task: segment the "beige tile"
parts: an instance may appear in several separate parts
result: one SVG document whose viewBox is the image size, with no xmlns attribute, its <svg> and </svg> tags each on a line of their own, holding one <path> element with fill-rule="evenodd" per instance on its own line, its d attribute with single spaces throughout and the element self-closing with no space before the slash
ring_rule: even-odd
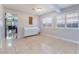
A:
<svg viewBox="0 0 79 59">
<path fill-rule="evenodd" d="M 77 44 L 72 43 L 64 41 L 64 40 L 53 38 L 55 37 L 49 37 L 42 35 L 38 35 L 36 36 L 28 37 L 21 39 L 17 39 L 13 40 L 13 46 L 11 47 L 7 47 L 4 41 L 5 46 L 1 49 L 0 48 L 0 53 L 9 53 L 14 54 L 15 53 L 20 54 L 24 54 L 22 53 L 27 54 L 25 53 L 30 54 L 60 54 L 67 53 L 65 54 L 70 53 L 74 53 L 77 51 L 74 51 L 79 49 L 76 49 Z"/>
</svg>

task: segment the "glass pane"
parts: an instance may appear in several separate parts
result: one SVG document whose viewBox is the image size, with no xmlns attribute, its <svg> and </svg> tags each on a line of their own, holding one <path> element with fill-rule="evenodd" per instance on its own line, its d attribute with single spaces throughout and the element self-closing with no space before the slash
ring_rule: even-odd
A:
<svg viewBox="0 0 79 59">
<path fill-rule="evenodd" d="M 70 14 L 66 16 L 67 23 L 67 27 L 70 28 L 78 28 L 79 19 L 78 18 L 78 14 Z"/>
<path fill-rule="evenodd" d="M 42 21 L 43 26 L 52 26 L 53 22 L 53 19 L 50 17 L 45 17 L 47 18 L 43 18 Z"/>
<path fill-rule="evenodd" d="M 42 23 L 47 24 L 51 24 L 52 22 L 52 18 L 44 18 L 43 20 L 42 18 Z"/>
<path fill-rule="evenodd" d="M 57 24 L 57 27 L 65 27 L 65 16 L 63 15 L 64 16 L 58 16 L 57 18 L 57 22 L 56 20 Z"/>
</svg>

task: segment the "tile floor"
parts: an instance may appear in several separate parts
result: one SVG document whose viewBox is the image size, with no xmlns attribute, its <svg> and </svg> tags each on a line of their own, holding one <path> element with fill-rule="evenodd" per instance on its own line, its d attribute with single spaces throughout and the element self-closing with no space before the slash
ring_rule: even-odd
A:
<svg viewBox="0 0 79 59">
<path fill-rule="evenodd" d="M 6 46 L 5 41 L 4 39 L 3 44 L 1 49 L 0 47 L 0 53 L 2 53 L 5 54 L 3 53 L 8 54 L 69 54 L 76 53 L 76 50 L 77 44 L 72 43 L 64 41 L 64 40 L 53 38 L 55 37 L 50 38 L 52 37 L 48 37 L 43 35 L 38 35 L 36 36 L 28 37 L 21 39 L 17 39 L 13 40 L 13 46 L 11 47 Z"/>
</svg>

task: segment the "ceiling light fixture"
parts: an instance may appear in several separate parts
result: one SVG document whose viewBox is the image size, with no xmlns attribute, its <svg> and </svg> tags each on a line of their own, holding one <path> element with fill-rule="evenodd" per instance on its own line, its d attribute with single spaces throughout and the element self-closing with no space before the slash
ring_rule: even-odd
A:
<svg viewBox="0 0 79 59">
<path fill-rule="evenodd" d="M 37 11 L 41 11 L 43 9 L 41 8 L 32 8 L 32 10 Z"/>
<path fill-rule="evenodd" d="M 37 8 L 37 11 L 41 11 L 43 9 L 41 8 Z"/>
</svg>

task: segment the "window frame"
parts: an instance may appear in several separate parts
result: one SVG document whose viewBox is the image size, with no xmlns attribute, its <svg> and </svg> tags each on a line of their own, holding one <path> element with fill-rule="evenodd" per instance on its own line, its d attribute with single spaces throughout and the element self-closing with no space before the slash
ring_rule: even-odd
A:
<svg viewBox="0 0 79 59">
<path fill-rule="evenodd" d="M 53 17 L 43 17 L 41 21 L 42 22 L 42 26 L 47 27 L 53 26 Z M 43 19 L 51 19 L 52 22 L 49 24 L 50 23 L 45 24 L 43 23 Z"/>
<path fill-rule="evenodd" d="M 65 15 L 59 15 L 58 17 L 57 15 L 56 22 L 56 29 L 65 29 L 66 27 L 66 22 Z M 58 27 L 57 20 L 62 20 L 63 18 L 64 22 L 64 27 Z"/>
<path fill-rule="evenodd" d="M 70 13 L 72 14 L 67 14 L 65 15 L 66 19 L 66 29 L 79 29 L 79 14 L 77 13 Z M 78 15 L 75 17 L 78 17 L 78 27 L 77 28 L 73 27 L 67 27 L 67 19 L 68 21 L 67 16 L 69 15 L 73 15 L 74 14 Z"/>
</svg>

